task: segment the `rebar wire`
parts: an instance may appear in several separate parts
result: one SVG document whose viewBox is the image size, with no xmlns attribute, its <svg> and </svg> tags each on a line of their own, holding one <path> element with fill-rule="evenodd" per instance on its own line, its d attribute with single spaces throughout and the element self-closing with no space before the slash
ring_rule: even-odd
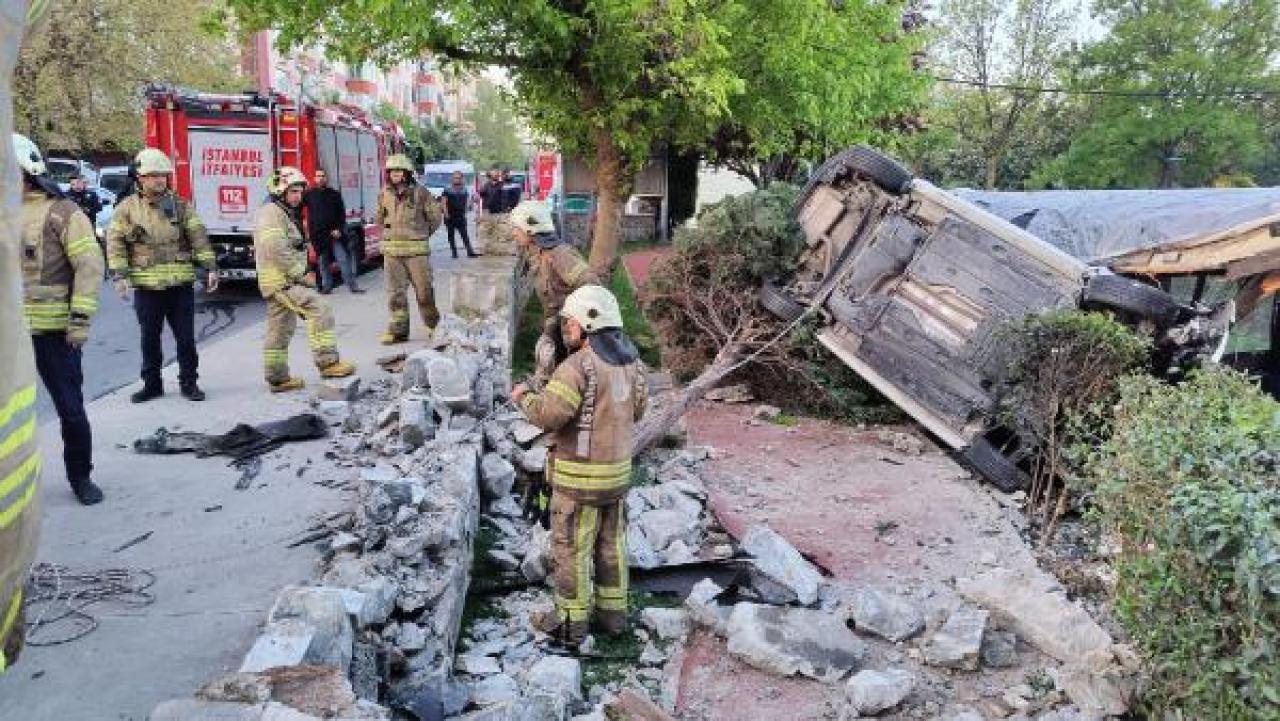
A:
<svg viewBox="0 0 1280 721">
<path fill-rule="evenodd" d="M 99 626 L 98 618 L 90 609 L 99 603 L 110 603 L 129 608 L 141 608 L 153 604 L 156 598 L 149 590 L 156 582 L 155 576 L 147 570 L 114 568 L 92 571 L 75 571 L 62 565 L 42 563 L 33 567 L 28 581 L 24 607 L 28 621 L 25 636 L 26 644 L 35 647 L 52 646 L 70 642 L 86 636 Z"/>
</svg>

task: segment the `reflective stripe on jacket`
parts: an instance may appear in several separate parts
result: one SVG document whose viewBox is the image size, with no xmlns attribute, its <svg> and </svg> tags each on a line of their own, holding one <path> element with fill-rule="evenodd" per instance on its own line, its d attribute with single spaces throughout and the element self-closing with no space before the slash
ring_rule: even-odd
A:
<svg viewBox="0 0 1280 721">
<path fill-rule="evenodd" d="M 258 211 L 253 238 L 255 261 L 260 291 L 264 297 L 269 297 L 290 286 L 303 282 L 306 272 L 305 240 L 300 227 L 279 203 L 271 202 L 262 206 Z"/>
<path fill-rule="evenodd" d="M 204 225 L 192 206 L 168 190 L 164 195 L 151 198 L 138 194 L 130 195 L 117 206 L 107 233 L 108 268 L 114 273 L 123 274 L 136 288 L 159 289 L 194 283 L 196 267 L 209 271 L 216 270 L 215 257 Z"/>
<path fill-rule="evenodd" d="M 412 182 L 409 186 L 399 189 L 389 185 L 379 193 L 376 219 L 382 230 L 381 251 L 385 256 L 402 257 L 429 254 L 429 238 L 442 223 L 442 213 L 438 200 L 427 190 Z"/>
<path fill-rule="evenodd" d="M 97 310 L 104 263 L 93 227 L 83 212 L 70 200 L 54 199 L 39 191 L 29 191 L 24 194 L 21 218 L 21 237 L 24 296 L 24 313 L 29 329 L 35 333 L 66 331 L 71 323 L 86 327 Z"/>
</svg>

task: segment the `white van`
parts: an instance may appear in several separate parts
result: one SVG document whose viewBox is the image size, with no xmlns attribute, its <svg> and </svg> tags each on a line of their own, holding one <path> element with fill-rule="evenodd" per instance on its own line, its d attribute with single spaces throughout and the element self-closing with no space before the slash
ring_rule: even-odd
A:
<svg viewBox="0 0 1280 721">
<path fill-rule="evenodd" d="M 452 173 L 461 171 L 464 176 L 465 185 L 470 188 L 475 186 L 476 172 L 474 167 L 471 163 L 460 160 L 433 162 L 424 165 L 419 179 L 420 183 L 429 189 L 435 197 L 440 197 L 445 189 L 449 184 Z"/>
</svg>

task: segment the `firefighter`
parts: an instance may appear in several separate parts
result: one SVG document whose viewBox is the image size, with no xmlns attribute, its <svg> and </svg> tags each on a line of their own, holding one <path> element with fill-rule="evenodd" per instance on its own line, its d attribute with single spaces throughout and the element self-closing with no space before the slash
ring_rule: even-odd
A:
<svg viewBox="0 0 1280 721">
<path fill-rule="evenodd" d="M 272 393 L 296 390 L 305 387 L 302 379 L 290 376 L 288 365 L 288 347 L 299 316 L 306 321 L 308 345 L 322 377 L 329 378 L 345 377 L 355 373 L 354 365 L 340 360 L 336 344 L 333 311 L 306 277 L 306 240 L 301 228 L 300 209 L 307 182 L 305 176 L 295 168 L 285 166 L 274 170 L 268 180 L 268 190 L 272 199 L 258 211 L 253 241 L 259 288 L 267 302 L 264 365 L 265 379 Z"/>
<path fill-rule="evenodd" d="M 382 227 L 382 244 L 390 318 L 387 330 L 380 339 L 385 346 L 408 340 L 410 325 L 410 316 L 406 293 L 408 286 L 413 285 L 421 318 L 430 336 L 440 318 L 435 302 L 429 259 L 429 238 L 442 223 L 442 212 L 431 192 L 414 182 L 412 161 L 402 153 L 388 157 L 385 167 L 388 183 L 378 197 L 377 221 Z"/>
<path fill-rule="evenodd" d="M 38 148 L 28 138 L 15 134 L 12 141 L 24 183 L 20 231 L 23 252 L 24 312 L 32 337 L 37 371 L 60 417 L 65 471 L 75 497 L 85 506 L 102 502 L 104 493 L 92 481 L 92 435 L 83 400 L 82 345 L 87 341 L 91 319 L 96 312 L 104 262 L 91 222 L 74 201 L 61 197 L 55 185 L 45 179 L 46 168 Z"/>
<path fill-rule="evenodd" d="M 108 266 L 116 292 L 125 301 L 134 290 L 134 306 L 141 332 L 143 388 L 130 397 L 137 404 L 164 395 L 161 371 L 163 360 L 161 336 L 166 320 L 176 342 L 181 395 L 192 401 L 204 401 L 205 395 L 197 384 L 198 362 L 194 330 L 195 303 L 193 286 L 198 268 L 205 274 L 207 293 L 217 291 L 218 279 L 215 258 L 204 225 L 194 209 L 170 189 L 169 178 L 174 169 L 170 159 L 160 149 L 146 148 L 136 156 L 140 190 L 118 204 L 107 233 Z"/>
<path fill-rule="evenodd" d="M 19 200 L 18 173 L 11 152 L 13 143 L 0 143 L 0 299 L 0 368 L 0 486 L 7 490 L 0 498 L 0 674 L 17 660 L 24 637 L 23 585 L 36 549 L 40 524 L 39 483 L 42 462 L 35 441 L 36 386 L 31 337 L 23 320 L 23 305 L 16 301 L 22 294 Z M 12 106 L 7 100 L 22 33 L 43 18 L 46 1 L 0 0 L 0 96 L 7 99 L 0 104 L 0 139 L 12 131 Z"/>
<path fill-rule="evenodd" d="M 559 312 L 567 296 L 578 287 L 599 282 L 586 261 L 575 247 L 561 239 L 556 232 L 547 204 L 537 201 L 523 201 L 511 213 L 512 236 L 529 261 L 544 317 L 542 334 L 535 345 L 535 370 L 532 381 L 536 385 L 546 381 L 557 364 L 569 355 L 561 335 Z"/>
<path fill-rule="evenodd" d="M 612 293 L 598 285 L 584 285 L 570 294 L 560 312 L 564 325 L 564 340 L 574 353 L 559 365 L 541 393 L 533 393 L 522 383 L 511 394 L 531 423 L 555 434 L 547 469 L 551 484 L 550 513 L 555 610 L 534 622 L 558 641 L 570 647 L 578 645 L 592 627 L 607 634 L 625 631 L 628 585 L 624 499 L 631 481 L 633 424 L 644 415 L 648 389 L 635 346 L 624 333 L 620 309 Z"/>
</svg>

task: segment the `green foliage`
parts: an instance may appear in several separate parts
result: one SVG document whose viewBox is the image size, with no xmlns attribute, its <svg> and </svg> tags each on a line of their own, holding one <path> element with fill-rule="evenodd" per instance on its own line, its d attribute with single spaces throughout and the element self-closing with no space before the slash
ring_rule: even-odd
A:
<svg viewBox="0 0 1280 721">
<path fill-rule="evenodd" d="M 397 123 L 404 131 L 409 154 L 416 165 L 443 160 L 463 158 L 467 145 L 467 139 L 460 129 L 445 120 L 437 119 L 424 124 L 420 124 L 388 103 L 382 103 L 373 111 L 377 117 Z"/>
<path fill-rule="evenodd" d="M 735 30 L 725 41 L 736 72 L 745 83 L 744 91 L 730 97 L 728 117 L 717 129 L 708 149 L 708 161 L 723 163 L 762 186 L 775 179 L 790 181 L 799 164 L 776 161 L 790 158 L 817 161 L 856 142 L 891 146 L 897 139 L 892 132 L 893 120 L 916 109 L 927 79 L 913 70 L 913 54 L 921 44 L 921 35 L 902 29 L 908 4 L 896 2 L 831 2 L 827 0 L 749 0 L 728 4 L 722 22 Z"/>
<path fill-rule="evenodd" d="M 1003 423 L 1017 434 L 1024 448 L 1033 453 L 1033 483 L 1029 496 L 1029 513 L 1043 522 L 1044 538 L 1051 536 L 1057 517 L 1067 508 L 1069 493 L 1088 494 L 1077 449 L 1082 443 L 1087 446 L 1107 436 L 1110 408 L 1116 396 L 1118 379 L 1144 366 L 1150 355 L 1150 342 L 1107 314 L 1067 310 L 1054 310 L 1010 323 L 999 331 L 997 345 L 1003 350 L 993 362 L 998 371 L 999 415 Z"/>
<path fill-rule="evenodd" d="M 1242 88 L 1280 89 L 1275 63 L 1280 46 L 1280 10 L 1274 0 L 1141 0 L 1095 0 L 1094 11 L 1109 27 L 1109 33 L 1085 48 L 1070 70 L 1070 86 L 1138 94 L 1089 97 L 1079 110 L 1085 124 L 1066 152 L 1037 172 L 1033 182 L 1041 187 L 1163 187 L 1208 185 L 1217 177 L 1236 173 L 1263 151 L 1265 141 L 1260 102 L 1232 93 Z"/>
<path fill-rule="evenodd" d="M 472 126 L 470 142 L 466 157 L 480 172 L 496 166 L 519 168 L 526 166 L 526 159 L 517 135 L 514 103 L 507 97 L 491 81 L 483 80 L 477 84 L 477 105 L 468 112 L 467 119 Z"/>
<path fill-rule="evenodd" d="M 732 340 L 746 341 L 748 351 L 757 348 L 784 329 L 755 300 L 764 278 L 783 277 L 793 272 L 805 241 L 791 209 L 800 191 L 794 186 L 777 182 L 762 190 L 731 197 L 702 209 L 695 226 L 678 229 L 672 254 L 654 265 L 641 299 L 661 343 L 665 367 L 681 378 L 690 378 L 703 371 L 721 348 Z M 859 421 L 877 419 L 894 414 L 855 373 L 816 342 L 816 326 L 813 321 L 798 326 L 782 341 L 737 372 L 736 381 L 750 384 L 757 397 L 789 410 Z"/>
<path fill-rule="evenodd" d="M 47 22 L 23 44 L 14 76 L 13 91 L 16 131 L 26 134 L 48 151 L 137 151 L 143 144 L 142 92 L 147 84 L 169 84 L 216 92 L 241 89 L 238 48 L 233 41 L 201 32 L 200 23 L 214 3 L 210 0 L 178 0 L 164 3 L 123 0 L 96 0 L 92 2 L 63 2 L 53 4 Z"/>
<path fill-rule="evenodd" d="M 1260 720 L 1280 717 L 1280 491 L 1280 407 L 1243 374 L 1217 367 L 1197 372 L 1181 386 L 1170 387 L 1148 377 L 1134 376 L 1123 381 L 1111 436 L 1093 453 L 1087 469 L 1097 483 L 1095 514 L 1105 530 L 1118 536 L 1123 547 L 1117 562 L 1116 606 L 1120 619 L 1148 661 L 1153 685 L 1145 700 L 1151 718 Z"/>
</svg>

